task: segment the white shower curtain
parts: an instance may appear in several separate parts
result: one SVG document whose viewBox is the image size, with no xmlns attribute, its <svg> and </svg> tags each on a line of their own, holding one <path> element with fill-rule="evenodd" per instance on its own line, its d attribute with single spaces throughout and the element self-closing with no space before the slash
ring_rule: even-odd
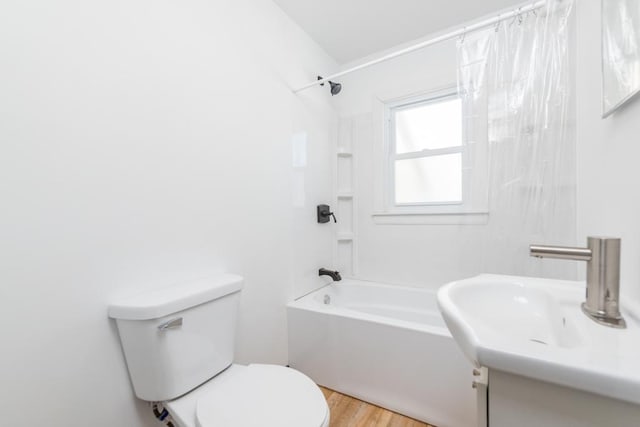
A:
<svg viewBox="0 0 640 427">
<path fill-rule="evenodd" d="M 576 187 L 575 137 L 573 116 L 575 99 L 573 88 L 571 58 L 571 19 L 574 0 L 549 0 L 544 8 L 520 16 L 489 29 L 466 35 L 458 41 L 458 72 L 459 90 L 465 105 L 467 124 L 467 142 L 471 153 L 482 151 L 472 148 L 485 146 L 489 156 L 475 155 L 471 162 L 488 161 L 487 183 L 489 218 L 484 241 L 483 270 L 489 272 L 574 279 L 577 271 L 575 263 L 533 259 L 528 256 L 528 244 L 535 243 L 576 245 Z"/>
</svg>

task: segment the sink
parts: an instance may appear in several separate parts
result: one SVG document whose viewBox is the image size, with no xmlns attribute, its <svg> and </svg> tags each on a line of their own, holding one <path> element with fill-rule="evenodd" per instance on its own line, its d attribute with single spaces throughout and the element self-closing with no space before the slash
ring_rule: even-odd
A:
<svg viewBox="0 0 640 427">
<path fill-rule="evenodd" d="M 438 291 L 438 305 L 451 334 L 468 359 L 478 367 L 485 367 L 598 394 L 634 403 L 640 404 L 640 370 L 636 368 L 640 357 L 640 325 L 637 315 L 640 309 L 632 304 L 623 305 L 622 310 L 628 321 L 628 329 L 613 329 L 597 324 L 582 313 L 580 306 L 585 297 L 585 284 L 581 282 L 499 275 L 481 275 L 473 278 L 449 283 Z"/>
<path fill-rule="evenodd" d="M 553 298 L 551 294 L 514 277 L 509 278 L 492 276 L 481 276 L 473 279 L 455 282 L 444 287 L 439 294 L 439 303 L 449 329 L 462 340 L 460 344 L 468 357 L 478 365 L 477 344 L 478 338 L 498 344 L 502 342 L 520 346 L 543 345 L 555 347 L 574 347 L 580 345 L 582 340 L 577 329 L 573 324 L 558 300 Z"/>
</svg>

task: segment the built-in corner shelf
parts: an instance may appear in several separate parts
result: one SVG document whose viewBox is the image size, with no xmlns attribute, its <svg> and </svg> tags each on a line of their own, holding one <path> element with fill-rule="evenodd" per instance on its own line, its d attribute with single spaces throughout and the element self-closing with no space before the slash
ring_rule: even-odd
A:
<svg viewBox="0 0 640 427">
<path fill-rule="evenodd" d="M 337 233 L 337 241 L 353 241 L 354 237 L 354 234 L 350 232 L 348 233 Z"/>
<path fill-rule="evenodd" d="M 349 191 L 339 191 L 337 194 L 337 198 L 340 199 L 352 199 L 353 197 L 353 192 Z"/>
<path fill-rule="evenodd" d="M 335 150 L 335 168 L 334 193 L 336 206 L 334 210 L 339 221 L 335 228 L 334 261 L 338 269 L 347 276 L 353 276 L 356 272 L 355 264 L 356 260 L 356 238 L 355 234 L 356 226 L 356 213 L 355 203 L 357 198 L 354 194 L 355 183 L 354 179 L 357 153 L 355 148 L 356 122 L 354 117 L 340 118 L 338 125 L 338 131 Z"/>
</svg>

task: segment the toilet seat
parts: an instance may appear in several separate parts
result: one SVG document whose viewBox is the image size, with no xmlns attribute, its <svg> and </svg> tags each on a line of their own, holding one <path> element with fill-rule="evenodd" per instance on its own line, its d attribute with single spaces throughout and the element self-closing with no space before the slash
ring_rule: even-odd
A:
<svg viewBox="0 0 640 427">
<path fill-rule="evenodd" d="M 293 369 L 275 365 L 259 365 L 255 364 L 236 373 L 233 378 L 213 388 L 198 399 L 196 409 L 196 421 L 198 427 L 321 427 L 328 426 L 329 416 L 328 406 L 322 393 L 315 383 L 303 374 Z"/>
</svg>

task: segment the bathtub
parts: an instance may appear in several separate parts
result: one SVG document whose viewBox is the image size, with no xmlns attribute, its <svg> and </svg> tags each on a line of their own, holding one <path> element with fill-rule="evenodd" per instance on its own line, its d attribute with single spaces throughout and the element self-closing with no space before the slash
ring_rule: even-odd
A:
<svg viewBox="0 0 640 427">
<path fill-rule="evenodd" d="M 471 387 L 473 367 L 465 358 L 448 331 L 438 310 L 435 292 L 423 289 L 346 279 L 340 282 L 329 285 L 288 304 L 287 309 L 290 365 L 306 374 L 319 384 L 340 392 L 440 427 L 477 427 L 477 394 Z"/>
</svg>

